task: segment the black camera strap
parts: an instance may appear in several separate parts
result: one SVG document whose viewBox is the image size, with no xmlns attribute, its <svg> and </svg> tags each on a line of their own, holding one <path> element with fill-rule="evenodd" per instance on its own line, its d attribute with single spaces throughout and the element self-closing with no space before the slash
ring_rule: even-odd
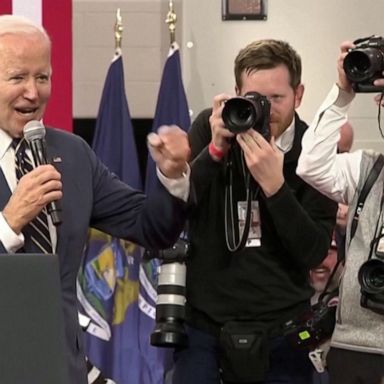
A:
<svg viewBox="0 0 384 384">
<path fill-rule="evenodd" d="M 384 164 L 384 157 L 381 153 L 379 155 L 370 171 L 362 189 L 358 197 L 358 199 L 351 225 L 350 238 L 350 242 L 351 242 L 355 234 L 360 216 L 367 196 L 379 175 Z M 383 204 L 384 192 L 383 194 L 381 203 L 381 207 Z"/>
<path fill-rule="evenodd" d="M 331 273 L 323 290 L 320 294 L 318 300 L 318 302 L 322 302 L 325 296 L 330 295 L 332 298 L 334 293 L 338 293 L 339 286 L 338 288 L 338 286 L 330 291 L 328 291 L 329 287 L 332 282 L 335 275 L 340 265 L 343 261 L 344 260 L 338 259 L 334 267 L 333 268 Z"/>
<path fill-rule="evenodd" d="M 252 188 L 253 183 L 248 170 L 243 168 L 243 171 L 245 180 L 246 196 L 246 211 L 244 228 L 240 238 L 239 230 L 235 226 L 234 204 L 233 193 L 233 157 L 234 155 L 231 150 L 228 158 L 226 172 L 226 178 L 227 178 L 225 190 L 225 233 L 227 246 L 230 251 L 233 252 L 243 249 L 246 244 L 248 238 L 252 216 L 252 198 L 256 198 L 260 187 Z"/>
</svg>

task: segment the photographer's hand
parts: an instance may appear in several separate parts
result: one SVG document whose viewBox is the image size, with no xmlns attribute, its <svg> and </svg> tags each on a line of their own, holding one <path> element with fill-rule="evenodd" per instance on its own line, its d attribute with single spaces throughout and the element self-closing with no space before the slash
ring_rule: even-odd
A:
<svg viewBox="0 0 384 384">
<path fill-rule="evenodd" d="M 344 61 L 344 60 L 350 49 L 354 48 L 356 46 L 350 41 L 344 41 L 340 46 L 340 54 L 338 58 L 337 65 L 338 75 L 338 79 L 337 84 L 339 88 L 349 93 L 353 93 L 354 92 L 352 88 L 352 86 L 345 73 L 343 65 Z"/>
<path fill-rule="evenodd" d="M 273 195 L 281 188 L 284 183 L 283 166 L 284 155 L 275 144 L 274 137 L 271 138 L 271 143 L 267 142 L 261 134 L 254 130 L 252 128 L 246 132 L 238 134 L 236 137 L 237 141 L 242 149 L 247 166 L 252 176 L 263 190 L 264 194 L 268 197 Z"/>
<path fill-rule="evenodd" d="M 221 158 L 227 153 L 231 145 L 231 140 L 235 135 L 227 129 L 225 128 L 224 123 L 222 119 L 222 111 L 226 100 L 232 97 L 227 94 L 221 94 L 214 97 L 213 104 L 212 113 L 209 119 L 211 129 L 212 139 L 211 143 L 213 144 L 214 148 L 222 154 Z M 216 160 L 220 160 L 219 158 L 215 158 L 214 154 L 210 154 Z"/>
</svg>

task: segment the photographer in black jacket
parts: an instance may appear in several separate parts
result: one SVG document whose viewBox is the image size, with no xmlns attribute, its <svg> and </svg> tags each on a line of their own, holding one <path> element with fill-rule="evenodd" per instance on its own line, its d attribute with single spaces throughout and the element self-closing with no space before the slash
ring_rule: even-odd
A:
<svg viewBox="0 0 384 384">
<path fill-rule="evenodd" d="M 337 206 L 300 179 L 295 172 L 301 149 L 301 138 L 307 126 L 294 111 L 300 104 L 304 89 L 301 83 L 301 60 L 297 53 L 286 42 L 275 40 L 260 40 L 252 43 L 240 51 L 235 61 L 236 95 L 243 96 L 250 92 L 258 92 L 270 102 L 270 114 L 266 117 L 272 138 L 269 142 L 258 130 L 258 126 L 240 133 L 228 130 L 222 118 L 222 111 L 231 96 L 222 94 L 214 97 L 213 108 L 202 111 L 195 120 L 189 133 L 193 159 L 192 176 L 196 181 L 197 208 L 190 219 L 189 229 L 190 253 L 187 262 L 187 293 L 186 320 L 188 327 L 189 347 L 176 349 L 173 384 L 219 384 L 221 379 L 226 383 L 271 383 L 280 382 L 309 384 L 313 370 L 306 351 L 293 348 L 284 336 L 284 324 L 308 309 L 313 291 L 308 282 L 309 269 L 320 263 L 328 252 Z M 247 190 L 250 196 L 251 226 L 245 247 L 238 247 L 247 214 Z M 227 244 L 232 232 L 236 233 L 234 242 Z"/>
</svg>

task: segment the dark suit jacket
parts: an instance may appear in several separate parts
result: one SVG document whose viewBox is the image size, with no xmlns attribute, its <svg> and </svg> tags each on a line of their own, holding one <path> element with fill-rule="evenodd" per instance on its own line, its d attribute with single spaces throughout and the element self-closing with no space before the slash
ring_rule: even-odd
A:
<svg viewBox="0 0 384 384">
<path fill-rule="evenodd" d="M 64 131 L 49 128 L 46 133 L 47 153 L 49 159 L 56 158 L 55 166 L 62 175 L 63 197 L 61 202 L 63 223 L 58 228 L 58 237 L 57 252 L 59 256 L 62 294 L 64 313 L 70 384 L 86 384 L 85 360 L 78 321 L 76 290 L 76 279 L 89 226 L 91 226 L 120 238 L 125 238 L 149 248 L 165 248 L 171 246 L 177 239 L 183 228 L 186 215 L 186 203 L 170 195 L 159 181 L 153 194 L 146 199 L 142 193 L 129 187 L 117 179 L 97 158 L 85 141 L 79 137 Z M 0 170 L 0 211 L 5 206 L 11 194 L 3 174 Z M 0 253 L 6 253 L 4 246 L 0 242 Z"/>
</svg>

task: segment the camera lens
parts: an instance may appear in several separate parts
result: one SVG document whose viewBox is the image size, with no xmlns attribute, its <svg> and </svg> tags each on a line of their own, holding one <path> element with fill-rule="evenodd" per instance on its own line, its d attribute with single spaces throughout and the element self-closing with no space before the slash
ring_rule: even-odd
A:
<svg viewBox="0 0 384 384">
<path fill-rule="evenodd" d="M 227 129 L 236 134 L 247 131 L 247 130 L 252 128 L 261 133 L 265 138 L 269 140 L 269 126 L 270 104 L 266 97 L 256 92 L 249 92 L 242 96 L 235 97 L 226 101 L 222 113 L 222 118 Z"/>
<path fill-rule="evenodd" d="M 254 103 L 250 100 L 246 98 L 242 97 L 236 97 L 226 101 L 225 105 L 222 112 L 222 117 L 226 127 L 233 133 L 240 133 L 254 127 L 257 121 L 257 112 L 255 109 Z"/>
<path fill-rule="evenodd" d="M 359 271 L 358 276 L 359 282 L 363 291 L 369 294 L 377 294 L 384 293 L 384 261 L 377 259 L 369 260 L 362 265 Z"/>
<path fill-rule="evenodd" d="M 352 82 L 359 82 L 366 81 L 372 78 L 383 66 L 383 57 L 382 53 L 378 49 L 372 48 L 366 48 L 364 49 L 355 49 L 348 53 L 344 60 L 344 69 L 347 76 Z"/>
<path fill-rule="evenodd" d="M 165 263 L 161 264 L 160 268 L 157 292 L 156 313 L 156 323 L 155 328 L 150 337 L 150 341 L 152 346 L 166 347 L 185 346 L 188 342 L 188 337 L 186 333 L 184 325 L 185 317 L 185 290 L 186 268 L 185 263 L 174 262 L 172 263 Z"/>
<path fill-rule="evenodd" d="M 188 336 L 185 329 L 185 317 L 186 287 L 186 266 L 185 262 L 188 251 L 188 242 L 184 238 L 180 237 L 172 247 L 167 249 L 158 251 L 146 250 L 144 254 L 144 259 L 160 258 L 161 262 L 159 269 L 158 280 L 156 306 L 156 322 L 154 330 L 151 334 L 150 339 L 151 345 L 159 347 L 169 347 L 184 346 L 188 344 Z"/>
</svg>

